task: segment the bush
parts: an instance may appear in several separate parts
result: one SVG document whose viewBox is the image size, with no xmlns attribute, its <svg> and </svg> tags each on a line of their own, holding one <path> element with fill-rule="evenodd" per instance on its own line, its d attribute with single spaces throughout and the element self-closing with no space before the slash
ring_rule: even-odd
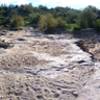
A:
<svg viewBox="0 0 100 100">
<path fill-rule="evenodd" d="M 66 24 L 65 28 L 66 26 L 66 30 L 71 31 L 75 31 L 80 30 L 80 26 L 77 24 Z"/>
<path fill-rule="evenodd" d="M 11 26 L 12 28 L 19 29 L 23 26 L 24 26 L 24 20 L 22 16 L 17 15 L 13 15 L 11 18 L 11 22 L 10 20 Z"/>
<path fill-rule="evenodd" d="M 80 20 L 80 24 L 81 28 L 93 28 L 95 25 L 96 16 L 97 16 L 96 12 L 96 8 L 90 6 L 86 8 L 81 12 L 79 20 Z"/>
<path fill-rule="evenodd" d="M 100 31 L 100 19 L 97 19 L 95 25 L 96 30 L 99 31 Z"/>
<path fill-rule="evenodd" d="M 54 32 L 52 31 L 56 30 L 56 28 L 64 28 L 65 24 L 64 22 L 60 17 L 56 18 L 51 14 L 46 14 L 48 15 L 41 15 L 39 21 L 39 26 L 41 31 L 46 32 Z"/>
<path fill-rule="evenodd" d="M 58 24 L 57 20 L 56 20 L 52 14 L 48 14 L 46 15 L 42 15 L 40 16 L 39 25 L 41 31 L 46 31 L 50 29 L 50 30 L 56 28 Z"/>
<path fill-rule="evenodd" d="M 39 21 L 39 27 L 41 31 L 45 31 L 47 28 L 47 20 L 46 16 L 42 15 L 41 14 Z"/>
<path fill-rule="evenodd" d="M 53 18 L 55 17 L 51 14 L 48 14 L 47 17 L 47 27 L 50 28 L 56 28 L 58 24 L 57 20 L 55 19 L 57 18 Z"/>
<path fill-rule="evenodd" d="M 29 15 L 26 20 L 27 20 L 26 23 L 26 25 L 30 25 L 34 27 L 35 26 L 37 26 L 40 14 L 39 16 L 39 13 L 34 13 L 36 14 L 33 13 Z"/>
<path fill-rule="evenodd" d="M 65 28 L 65 24 L 66 24 L 64 20 L 60 17 L 58 17 L 57 20 L 57 26 L 61 28 Z"/>
</svg>

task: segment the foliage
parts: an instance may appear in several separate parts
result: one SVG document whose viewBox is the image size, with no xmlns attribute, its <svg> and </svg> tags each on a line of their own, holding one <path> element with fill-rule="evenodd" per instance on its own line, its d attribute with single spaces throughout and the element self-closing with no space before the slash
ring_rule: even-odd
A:
<svg viewBox="0 0 100 100">
<path fill-rule="evenodd" d="M 64 20 L 60 17 L 56 18 L 57 22 L 57 26 L 61 28 L 65 28 L 65 24 L 66 24 Z"/>
<path fill-rule="evenodd" d="M 40 18 L 39 22 L 39 26 L 42 31 L 48 31 L 53 30 L 57 28 L 63 28 L 65 24 L 63 20 L 59 17 L 57 18 L 52 15 L 52 14 L 49 14 L 45 15 L 41 15 Z"/>
<path fill-rule="evenodd" d="M 100 31 L 100 19 L 97 19 L 95 25 L 97 31 Z"/>
<path fill-rule="evenodd" d="M 11 27 L 17 29 L 22 28 L 20 27 L 24 26 L 24 21 L 23 17 L 17 15 L 13 15 L 11 19 Z"/>
<path fill-rule="evenodd" d="M 41 30 L 44 31 L 51 29 L 53 29 L 57 27 L 58 23 L 57 21 L 52 14 L 46 14 L 48 15 L 44 15 L 40 16 L 39 25 Z"/>
<path fill-rule="evenodd" d="M 47 28 L 47 17 L 43 15 L 41 15 L 39 21 L 39 27 L 41 31 L 45 31 Z"/>
<path fill-rule="evenodd" d="M 39 17 L 40 17 L 39 13 L 34 13 L 36 14 L 32 13 L 30 14 L 29 15 L 27 19 L 26 18 L 27 22 L 26 20 L 26 25 L 30 25 L 35 26 L 38 24 Z"/>
<path fill-rule="evenodd" d="M 96 18 L 97 15 L 96 10 L 94 7 L 88 6 L 90 7 L 85 8 L 81 14 L 80 17 L 80 26 L 83 28 L 91 28 L 95 26 L 95 22 Z"/>
<path fill-rule="evenodd" d="M 65 28 L 66 26 L 66 30 L 71 31 L 75 31 L 80 30 L 80 26 L 77 24 L 66 24 Z"/>
<path fill-rule="evenodd" d="M 32 4 L 28 4 L 24 5 L 19 5 L 21 6 L 13 5 L 8 5 L 10 6 L 2 5 L 0 7 L 0 26 L 10 27 L 13 28 L 19 28 L 23 26 L 31 26 L 36 27 L 41 29 L 39 30 L 45 31 L 50 30 L 54 30 L 58 28 L 60 29 L 63 28 L 63 29 L 66 28 L 66 30 L 74 31 L 77 30 L 85 28 L 98 28 L 99 26 L 99 20 L 98 20 L 100 16 L 100 10 L 92 6 L 89 6 L 82 10 L 78 10 L 67 7 L 62 7 L 50 8 L 50 9 L 46 7 L 41 5 L 38 7 L 33 7 Z"/>
</svg>

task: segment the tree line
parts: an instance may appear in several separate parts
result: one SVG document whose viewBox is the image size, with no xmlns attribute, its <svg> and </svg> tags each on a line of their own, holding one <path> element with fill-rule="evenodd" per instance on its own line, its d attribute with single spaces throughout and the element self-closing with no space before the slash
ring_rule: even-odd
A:
<svg viewBox="0 0 100 100">
<path fill-rule="evenodd" d="M 21 6 L 15 5 L 10 5 L 8 6 L 4 5 L 0 5 L 0 26 L 2 27 L 6 27 L 10 29 L 19 29 L 25 26 L 29 26 L 40 29 L 43 32 L 53 32 L 60 29 L 61 30 L 65 30 L 74 31 L 79 30 L 85 28 L 94 28 L 98 30 L 99 32 L 100 28 L 100 10 L 95 7 L 91 6 L 89 6 L 85 8 L 82 10 L 78 10 L 67 7 L 60 7 L 50 8 L 50 9 L 46 7 L 41 5 L 38 7 L 33 7 L 32 4 L 28 4 L 24 5 L 19 5 Z"/>
</svg>

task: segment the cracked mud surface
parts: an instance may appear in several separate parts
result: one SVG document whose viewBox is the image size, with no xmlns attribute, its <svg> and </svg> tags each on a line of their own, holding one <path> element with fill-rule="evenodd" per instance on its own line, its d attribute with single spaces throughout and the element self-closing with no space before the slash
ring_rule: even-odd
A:
<svg viewBox="0 0 100 100">
<path fill-rule="evenodd" d="M 23 31 L 18 31 L 16 32 L 8 32 L 6 36 L 1 36 L 0 38 L 13 44 L 14 46 L 15 47 L 5 49 L 1 48 L 0 51 L 0 100 L 91 100 L 100 100 L 96 97 L 98 92 L 94 89 L 97 85 L 99 88 L 99 69 L 99 62 L 97 63 L 93 62 L 91 56 L 91 54 L 84 51 L 79 47 L 76 44 L 77 39 L 68 38 L 67 35 L 51 35 L 33 36 L 28 30 L 27 32 Z M 93 97 L 92 92 L 94 95 L 95 99 L 91 98 Z"/>
</svg>

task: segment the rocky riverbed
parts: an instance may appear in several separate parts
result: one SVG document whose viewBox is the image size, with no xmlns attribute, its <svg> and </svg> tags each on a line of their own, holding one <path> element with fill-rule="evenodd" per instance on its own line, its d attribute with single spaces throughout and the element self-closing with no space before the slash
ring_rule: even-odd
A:
<svg viewBox="0 0 100 100">
<path fill-rule="evenodd" d="M 2 35 L 1 34 L 0 39 L 12 45 L 8 48 L 6 48 L 0 47 L 0 100 L 99 100 L 100 88 L 100 76 L 99 61 L 94 61 L 92 55 L 88 52 L 82 49 L 83 45 L 80 48 L 77 44 L 77 42 L 81 40 L 77 39 L 76 39 L 66 34 L 67 35 L 43 35 L 32 32 L 25 30 L 21 30 L 23 31 L 10 31 L 6 33 L 8 34 Z M 90 50 L 89 48 L 88 51 Z"/>
</svg>

